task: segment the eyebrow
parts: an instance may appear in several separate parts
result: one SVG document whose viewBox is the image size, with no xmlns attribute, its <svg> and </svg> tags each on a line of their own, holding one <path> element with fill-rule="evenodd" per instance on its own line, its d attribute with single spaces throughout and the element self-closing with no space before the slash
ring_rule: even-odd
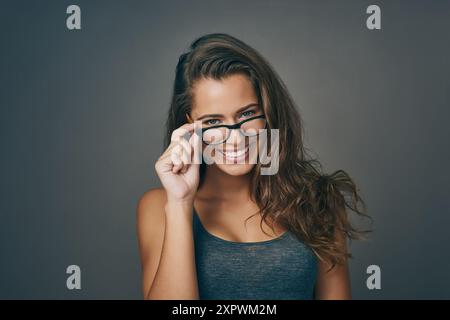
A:
<svg viewBox="0 0 450 320">
<path fill-rule="evenodd" d="M 205 118 L 212 117 L 223 117 L 223 114 L 206 114 L 197 118 L 196 121 L 201 120 Z M 256 103 L 251 103 L 241 108 L 236 111 L 236 114 L 241 112 L 250 107 L 254 106 L 258 106 L 260 104 Z"/>
</svg>

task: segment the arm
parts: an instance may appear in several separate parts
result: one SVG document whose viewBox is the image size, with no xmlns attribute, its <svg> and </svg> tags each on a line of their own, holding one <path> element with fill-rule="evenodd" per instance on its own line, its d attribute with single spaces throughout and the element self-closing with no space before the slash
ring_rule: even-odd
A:
<svg viewBox="0 0 450 320">
<path fill-rule="evenodd" d="M 155 189 L 148 192 L 141 197 L 137 209 L 137 223 L 139 246 L 142 269 L 142 286 L 144 299 L 198 299 L 198 290 L 195 263 L 195 254 L 192 227 L 192 214 L 193 206 L 192 202 L 174 201 L 168 201 L 164 190 Z"/>
<path fill-rule="evenodd" d="M 344 263 L 337 265 L 331 270 L 329 271 L 330 265 L 322 261 L 319 261 L 317 279 L 315 290 L 315 298 L 321 300 L 344 300 L 351 299 L 351 291 L 347 258 Z M 346 239 L 342 232 L 336 232 L 336 239 L 338 242 L 341 250 L 347 252 Z"/>
</svg>

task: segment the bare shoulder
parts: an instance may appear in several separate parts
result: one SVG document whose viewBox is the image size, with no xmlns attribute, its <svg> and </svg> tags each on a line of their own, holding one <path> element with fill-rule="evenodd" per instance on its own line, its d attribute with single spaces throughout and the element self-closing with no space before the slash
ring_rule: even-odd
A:
<svg viewBox="0 0 450 320">
<path fill-rule="evenodd" d="M 147 248 L 161 245 L 163 240 L 165 223 L 165 213 L 166 193 L 163 188 L 155 188 L 147 191 L 141 196 L 138 202 L 136 210 L 136 220 L 141 250 L 147 251 Z"/>
<path fill-rule="evenodd" d="M 153 212 L 163 210 L 167 199 L 166 192 L 163 188 L 155 188 L 147 191 L 141 196 L 138 202 L 137 211 L 138 216 L 141 215 L 146 215 L 150 213 L 148 212 Z"/>
<path fill-rule="evenodd" d="M 138 202 L 136 210 L 136 218 L 139 248 L 143 278 L 142 293 L 146 297 L 157 270 L 163 246 L 165 229 L 165 213 L 166 193 L 164 189 L 160 188 L 156 188 L 147 191 L 141 196 Z"/>
</svg>

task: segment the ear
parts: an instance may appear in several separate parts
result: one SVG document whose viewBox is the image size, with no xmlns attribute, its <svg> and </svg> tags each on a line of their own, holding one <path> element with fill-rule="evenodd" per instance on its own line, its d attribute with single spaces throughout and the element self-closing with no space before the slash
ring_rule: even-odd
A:
<svg viewBox="0 0 450 320">
<path fill-rule="evenodd" d="M 186 120 L 187 118 L 188 123 L 193 123 L 194 122 L 188 113 L 184 114 L 186 115 Z"/>
</svg>

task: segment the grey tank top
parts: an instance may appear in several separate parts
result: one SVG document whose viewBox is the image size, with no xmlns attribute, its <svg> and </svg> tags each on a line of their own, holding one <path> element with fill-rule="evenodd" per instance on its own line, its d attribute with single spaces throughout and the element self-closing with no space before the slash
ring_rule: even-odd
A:
<svg viewBox="0 0 450 320">
<path fill-rule="evenodd" d="M 317 272 L 317 258 L 311 250 L 293 234 L 289 231 L 276 238 L 259 242 L 236 242 L 223 239 L 213 235 L 206 230 L 194 208 L 193 217 L 193 226 L 195 250 L 195 257 L 200 299 L 249 300 L 271 299 L 278 300 L 313 299 Z"/>
</svg>

